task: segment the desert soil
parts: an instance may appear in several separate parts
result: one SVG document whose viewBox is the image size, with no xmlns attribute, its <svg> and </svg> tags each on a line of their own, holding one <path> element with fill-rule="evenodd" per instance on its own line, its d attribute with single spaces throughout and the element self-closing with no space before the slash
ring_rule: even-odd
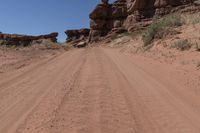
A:
<svg viewBox="0 0 200 133">
<path fill-rule="evenodd" d="M 25 65 L 20 65 L 16 68 L 8 67 L 1 69 L 0 78 L 0 133 L 200 133 L 200 83 L 199 70 L 193 69 L 191 71 L 180 68 L 174 65 L 161 62 L 142 56 L 125 53 L 122 53 L 117 50 L 106 48 L 97 47 L 93 48 L 79 49 L 53 54 L 41 59 L 37 57 L 30 61 Z"/>
</svg>

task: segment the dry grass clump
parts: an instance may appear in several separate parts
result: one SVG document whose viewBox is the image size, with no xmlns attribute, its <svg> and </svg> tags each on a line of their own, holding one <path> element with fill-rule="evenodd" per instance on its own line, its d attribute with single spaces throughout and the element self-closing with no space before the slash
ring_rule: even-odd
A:
<svg viewBox="0 0 200 133">
<path fill-rule="evenodd" d="M 182 17 L 187 24 L 191 24 L 195 25 L 200 23 L 200 13 L 196 13 L 194 14 L 190 14 L 182 15 Z"/>
<path fill-rule="evenodd" d="M 183 40 L 179 40 L 174 43 L 173 47 L 177 49 L 182 51 L 187 50 L 189 50 L 192 46 L 192 44 L 189 40 L 185 39 Z"/>
<path fill-rule="evenodd" d="M 145 47 L 151 44 L 152 41 L 157 38 L 157 39 L 161 39 L 170 32 L 169 29 L 170 28 L 174 28 L 182 25 L 185 22 L 183 22 L 181 17 L 177 15 L 171 15 L 169 16 L 168 16 L 162 19 L 154 20 L 152 24 L 148 26 L 146 31 L 144 32 L 143 37 L 144 47 Z"/>
</svg>

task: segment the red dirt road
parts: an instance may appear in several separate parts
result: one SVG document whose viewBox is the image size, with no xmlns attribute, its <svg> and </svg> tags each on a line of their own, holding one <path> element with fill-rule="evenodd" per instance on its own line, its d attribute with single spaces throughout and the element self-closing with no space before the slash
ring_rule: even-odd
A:
<svg viewBox="0 0 200 133">
<path fill-rule="evenodd" d="M 33 67 L 22 70 L 5 77 L 0 77 L 0 133 L 200 133 L 200 91 L 196 89 L 188 87 L 183 81 L 187 79 L 182 75 L 181 71 L 177 70 L 172 67 L 142 58 L 138 58 L 133 55 L 123 54 L 111 49 L 97 48 L 89 48 L 85 49 L 73 50 L 54 57 L 39 63 Z"/>
</svg>

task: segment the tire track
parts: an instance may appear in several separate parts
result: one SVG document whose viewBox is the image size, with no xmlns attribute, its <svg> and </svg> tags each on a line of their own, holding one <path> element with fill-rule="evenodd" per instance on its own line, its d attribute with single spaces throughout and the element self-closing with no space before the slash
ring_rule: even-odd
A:
<svg viewBox="0 0 200 133">
<path fill-rule="evenodd" d="M 51 71 L 49 74 L 49 70 L 44 71 L 40 72 L 41 71 L 33 73 L 33 75 L 39 75 L 39 79 L 34 76 L 36 80 L 30 80 L 25 79 L 26 82 L 22 84 L 18 84 L 22 87 L 13 88 L 11 89 L 18 90 L 16 89 L 25 90 L 18 93 L 21 93 L 20 97 L 10 97 L 10 99 L 5 99 L 4 102 L 0 101 L 4 104 L 13 103 L 8 106 L 9 107 L 4 107 L 9 109 L 5 110 L 4 108 L 4 113 L 0 111 L 2 115 L 1 114 L 1 119 L 2 121 L 0 131 L 3 132 L 14 132 L 14 131 L 17 127 L 25 118 L 32 109 L 40 102 L 42 97 L 44 97 L 49 90 L 53 88 L 51 87 L 57 84 L 55 83 L 59 81 L 54 79 L 53 75 L 57 75 L 54 77 L 59 77 L 63 70 L 66 66 L 67 62 L 65 62 L 65 56 L 62 56 L 61 62 L 64 62 L 56 65 L 60 67 L 53 66 L 50 70 Z M 13 115 L 13 118 L 7 119 L 9 115 Z M 12 93 L 12 90 L 9 95 L 15 95 L 15 92 Z M 81 52 L 75 56 L 80 57 L 79 54 L 81 54 Z M 9 125 L 9 127 L 13 124 L 12 128 L 8 128 Z M 16 104 L 15 101 L 21 101 Z M 50 62 L 53 64 L 57 62 L 53 61 L 55 62 Z M 30 82 L 34 82 L 33 83 L 30 84 Z"/>
<path fill-rule="evenodd" d="M 113 61 L 118 68 L 116 72 L 120 72 L 123 77 L 127 79 L 128 83 L 130 83 L 132 89 L 128 88 L 122 90 L 130 103 L 133 103 L 133 96 L 138 98 L 138 103 L 140 103 L 141 107 L 135 107 L 143 113 L 138 112 L 137 118 L 139 119 L 140 125 L 143 125 L 141 129 L 145 129 L 144 132 L 153 133 L 158 133 L 162 132 L 163 133 L 167 132 L 175 133 L 179 132 L 186 133 L 190 132 L 198 133 L 200 130 L 200 128 L 197 123 L 199 123 L 199 117 L 194 110 L 190 108 L 182 101 L 179 100 L 177 96 L 173 95 L 167 91 L 167 86 L 164 85 L 156 80 L 145 72 L 139 68 L 139 69 L 130 63 L 132 61 L 120 54 L 115 52 L 105 51 L 106 55 Z M 173 86 L 176 88 L 176 85 Z"/>
</svg>

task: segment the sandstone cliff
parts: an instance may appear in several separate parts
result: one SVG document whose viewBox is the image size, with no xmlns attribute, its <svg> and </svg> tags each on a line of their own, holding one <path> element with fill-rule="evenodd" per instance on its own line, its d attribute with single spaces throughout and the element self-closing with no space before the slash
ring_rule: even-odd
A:
<svg viewBox="0 0 200 133">
<path fill-rule="evenodd" d="M 160 16 L 164 15 L 181 10 L 183 10 L 189 6 L 193 6 L 193 8 L 192 9 L 188 9 L 189 11 L 193 10 L 197 10 L 195 6 L 198 6 L 194 4 L 195 0 L 116 0 L 113 4 L 109 4 L 107 0 L 102 0 L 100 4 L 97 5 L 95 9 L 91 12 L 90 17 L 91 21 L 90 22 L 90 41 L 94 41 L 100 39 L 100 37 L 107 35 L 108 33 L 112 33 L 114 31 L 124 31 L 126 30 L 130 32 L 145 27 L 150 24 L 153 17 L 156 16 Z"/>
<path fill-rule="evenodd" d="M 79 44 L 82 48 L 82 46 L 86 46 L 87 42 L 88 42 L 88 38 L 90 33 L 90 29 L 84 28 L 83 29 L 71 30 L 69 30 L 65 31 L 66 36 L 67 34 L 67 38 L 66 42 L 71 45 L 75 47 L 79 47 Z"/>
<path fill-rule="evenodd" d="M 90 35 L 90 41 L 97 40 L 100 36 L 104 36 L 108 34 L 111 31 L 120 30 L 123 28 L 123 24 L 127 17 L 127 11 L 126 0 L 118 0 L 111 4 L 108 3 L 108 0 L 102 0 L 102 3 L 98 4 L 94 10 L 94 11 L 91 12 L 90 17 L 91 21 L 90 22 L 90 26 L 91 30 Z"/>
<path fill-rule="evenodd" d="M 13 45 L 17 46 L 21 45 L 26 46 L 31 44 L 31 42 L 33 42 L 35 40 L 44 39 L 48 39 L 52 41 L 53 42 L 57 42 L 57 39 L 58 33 L 56 32 L 53 33 L 45 35 L 35 36 L 22 35 L 14 34 L 6 34 L 0 33 L 0 39 L 3 45 Z"/>
<path fill-rule="evenodd" d="M 65 31 L 65 34 L 68 36 L 67 41 L 67 42 L 71 42 L 79 40 L 86 40 L 89 35 L 90 31 L 90 29 L 82 28 L 84 29 L 73 30 L 69 30 Z"/>
<path fill-rule="evenodd" d="M 111 4 L 110 5 L 109 0 L 101 0 L 101 1 L 89 15 L 90 19 L 90 29 L 70 30 L 68 30 L 65 32 L 68 37 L 67 42 L 76 44 L 82 41 L 87 42 L 92 42 L 100 40 L 104 37 L 108 35 L 112 35 L 113 33 L 132 32 L 143 29 L 147 26 L 152 23 L 152 19 L 156 16 L 161 16 L 176 12 L 180 12 L 180 11 L 184 12 L 191 11 L 198 11 L 200 10 L 199 5 L 200 5 L 200 1 L 198 0 L 117 0 Z"/>
</svg>

